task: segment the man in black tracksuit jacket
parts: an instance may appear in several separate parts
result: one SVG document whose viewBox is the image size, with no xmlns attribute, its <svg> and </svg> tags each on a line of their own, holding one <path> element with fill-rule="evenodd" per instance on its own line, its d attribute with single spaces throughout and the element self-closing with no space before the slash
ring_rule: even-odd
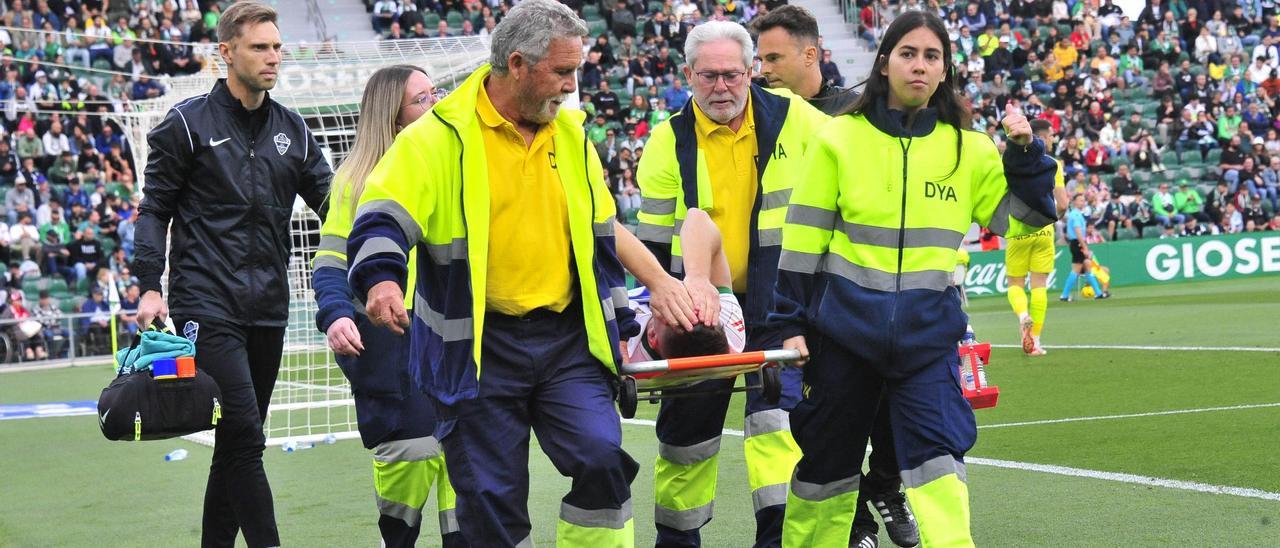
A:
<svg viewBox="0 0 1280 548">
<path fill-rule="evenodd" d="M 280 60 L 280 39 L 274 10 L 259 3 L 241 2 L 226 10 L 219 25 L 220 53 L 228 67 L 228 79 L 217 82 L 210 93 L 179 102 L 148 136 L 149 148 L 144 193 L 135 234 L 136 254 L 134 269 L 144 293 L 138 316 L 141 327 L 167 315 L 159 281 L 166 265 L 166 238 L 172 220 L 168 301 L 177 330 L 185 332 L 198 325 L 196 361 L 220 386 L 222 417 L 216 428 L 214 451 L 204 501 L 202 546 L 232 546 L 239 530 L 250 547 L 280 545 L 270 489 L 262 464 L 265 441 L 262 426 L 279 367 L 288 314 L 289 288 L 286 269 L 290 252 L 290 222 L 296 195 L 322 216 L 332 171 L 300 116 L 271 100 L 265 91 L 273 87 Z"/>
</svg>

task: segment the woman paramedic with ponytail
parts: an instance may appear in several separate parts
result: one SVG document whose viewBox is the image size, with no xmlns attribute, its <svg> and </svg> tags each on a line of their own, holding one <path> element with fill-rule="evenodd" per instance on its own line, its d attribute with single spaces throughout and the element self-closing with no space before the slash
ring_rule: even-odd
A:
<svg viewBox="0 0 1280 548">
<path fill-rule="evenodd" d="M 789 415 L 792 432 L 803 453 L 790 483 L 783 536 L 786 547 L 846 547 L 857 498 L 860 467 L 880 397 L 887 397 L 904 488 L 917 517 L 923 546 L 972 546 L 968 494 L 963 456 L 976 440 L 976 422 L 959 386 L 957 347 L 968 323 L 957 290 L 949 283 L 957 249 L 973 222 L 1008 237 L 1031 232 L 1054 221 L 1053 181 L 1056 166 L 1020 112 L 1008 112 L 1002 122 L 1009 138 L 1003 157 L 988 135 L 970 130 L 969 110 L 958 94 L 947 31 L 937 15 L 911 11 L 896 18 L 885 33 L 864 93 L 846 115 L 837 116 L 817 133 L 806 154 L 807 173 L 796 183 L 784 227 L 776 308 L 769 321 L 786 339 L 785 345 L 811 357 L 804 370 L 805 398 Z"/>
</svg>

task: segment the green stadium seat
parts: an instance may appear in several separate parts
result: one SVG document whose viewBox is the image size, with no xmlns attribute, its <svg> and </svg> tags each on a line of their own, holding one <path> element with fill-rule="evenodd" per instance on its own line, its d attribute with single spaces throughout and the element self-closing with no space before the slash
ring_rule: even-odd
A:
<svg viewBox="0 0 1280 548">
<path fill-rule="evenodd" d="M 68 314 L 78 312 L 79 308 L 76 298 L 59 299 L 59 310 L 65 314 Z"/>
<path fill-rule="evenodd" d="M 460 29 L 462 26 L 463 16 L 460 12 L 450 10 L 446 15 L 446 20 L 450 29 Z"/>
<path fill-rule="evenodd" d="M 587 4 L 583 6 L 582 13 L 583 19 L 590 18 L 596 18 L 600 17 L 600 12 L 598 4 Z"/>
<path fill-rule="evenodd" d="M 591 36 L 597 36 L 601 34 L 605 34 L 607 31 L 607 23 L 602 19 L 592 19 L 586 21 L 588 27 L 588 31 Z"/>
<path fill-rule="evenodd" d="M 1134 230 L 1122 227 L 1117 227 L 1116 232 L 1115 241 L 1132 240 L 1137 238 L 1137 234 Z"/>
<path fill-rule="evenodd" d="M 1215 166 L 1220 163 L 1221 152 L 1221 148 L 1216 148 L 1209 151 L 1204 163 Z"/>
<path fill-rule="evenodd" d="M 424 27 L 429 31 L 434 31 L 438 25 L 440 19 L 439 15 L 434 12 L 428 12 L 423 15 Z"/>
</svg>

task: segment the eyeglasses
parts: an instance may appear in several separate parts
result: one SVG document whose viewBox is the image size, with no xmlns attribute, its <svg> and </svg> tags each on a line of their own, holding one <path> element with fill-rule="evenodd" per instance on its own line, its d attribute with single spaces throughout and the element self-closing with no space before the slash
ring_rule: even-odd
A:
<svg viewBox="0 0 1280 548">
<path fill-rule="evenodd" d="M 427 109 L 446 96 L 448 92 L 442 88 L 435 88 L 430 92 L 424 92 L 415 97 L 406 107 L 415 105 Z"/>
<path fill-rule="evenodd" d="M 699 77 L 699 82 L 706 86 L 714 86 L 722 78 L 726 86 L 736 86 L 741 82 L 746 73 L 744 71 L 716 72 L 705 71 L 694 73 Z"/>
</svg>

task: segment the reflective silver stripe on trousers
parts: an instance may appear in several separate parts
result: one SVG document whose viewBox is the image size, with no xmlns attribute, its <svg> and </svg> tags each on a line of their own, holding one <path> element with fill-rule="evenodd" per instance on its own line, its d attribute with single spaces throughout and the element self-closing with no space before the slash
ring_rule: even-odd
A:
<svg viewBox="0 0 1280 548">
<path fill-rule="evenodd" d="M 655 504 L 654 515 L 655 523 L 680 531 L 687 531 L 696 529 L 707 523 L 713 515 L 714 500 L 705 505 L 695 508 L 682 511 L 674 510 Z"/>
<path fill-rule="evenodd" d="M 442 535 L 459 532 L 460 530 L 457 519 L 455 509 L 450 509 L 448 510 L 443 510 L 438 513 L 440 529 Z"/>
<path fill-rule="evenodd" d="M 516 544 L 516 548 L 534 548 L 534 543 L 530 535 L 520 541 Z"/>
<path fill-rule="evenodd" d="M 413 312 L 416 317 L 420 319 L 446 342 L 451 342 L 471 339 L 473 335 L 473 318 L 447 319 L 440 313 L 432 309 L 423 297 L 415 292 L 414 308 Z"/>
<path fill-rule="evenodd" d="M 358 220 L 363 215 L 370 213 L 384 213 L 394 218 L 404 234 L 407 241 L 414 245 L 422 238 L 422 230 L 409 212 L 400 204 L 392 200 L 384 199 L 382 200 L 374 200 L 360 205 L 354 218 Z"/>
<path fill-rule="evenodd" d="M 789 413 L 781 409 L 772 409 L 753 413 L 747 416 L 745 420 L 744 433 L 747 438 L 758 435 L 762 435 L 783 430 L 790 431 L 789 420 Z"/>
<path fill-rule="evenodd" d="M 450 243 L 444 244 L 425 244 L 426 250 L 428 255 L 434 264 L 445 266 L 456 260 L 466 260 L 468 257 L 468 242 L 466 238 L 455 238 Z"/>
<path fill-rule="evenodd" d="M 897 248 L 899 241 L 899 234 L 903 235 L 903 248 L 938 247 L 955 249 L 963 242 L 964 233 L 946 229 L 934 228 L 907 228 L 904 232 L 897 229 L 852 223 L 839 219 L 836 224 L 836 230 L 845 234 L 851 243 L 871 245 L 892 248 Z"/>
<path fill-rule="evenodd" d="M 591 528 L 622 529 L 632 517 L 631 499 L 628 499 L 621 504 L 621 508 L 615 509 L 582 509 L 562 501 L 559 518 L 567 523 L 580 527 Z"/>
<path fill-rule="evenodd" d="M 606 221 L 599 223 L 593 223 L 593 235 L 597 237 L 613 236 L 615 228 L 614 221 L 614 217 L 610 216 Z"/>
<path fill-rule="evenodd" d="M 764 194 L 761 200 L 761 210 L 767 210 L 787 206 L 793 189 L 788 188 L 786 189 L 776 190 Z"/>
<path fill-rule="evenodd" d="M 680 255 L 674 255 L 673 253 L 671 260 L 671 272 L 678 274 L 683 273 L 683 257 Z"/>
<path fill-rule="evenodd" d="M 320 237 L 318 246 L 318 250 L 323 251 L 329 251 L 339 253 L 345 255 L 347 251 L 347 238 L 329 234 L 325 234 Z"/>
<path fill-rule="evenodd" d="M 346 259 L 337 257 L 332 255 L 317 255 L 313 261 L 313 268 L 317 269 L 325 267 L 336 268 L 343 270 L 348 270 L 348 264 Z"/>
<path fill-rule="evenodd" d="M 641 202 L 641 212 L 654 215 L 669 215 L 675 213 L 677 202 L 675 198 L 665 199 L 652 198 L 642 197 Z"/>
<path fill-rule="evenodd" d="M 721 436 L 717 436 L 709 440 L 688 446 L 681 446 L 671 445 L 659 442 L 658 449 L 659 457 L 673 464 L 685 466 L 696 464 L 705 461 L 718 454 L 721 440 Z"/>
<path fill-rule="evenodd" d="M 801 481 L 795 478 L 794 471 L 791 483 L 791 491 L 799 498 L 816 502 L 820 502 L 844 494 L 855 492 L 859 489 L 861 476 L 856 474 L 851 477 L 837 480 L 823 484 L 819 484 Z"/>
<path fill-rule="evenodd" d="M 384 463 L 418 461 L 427 460 L 441 456 L 441 446 L 437 439 L 431 436 L 410 439 L 388 441 L 378 444 L 374 449 L 374 460 Z"/>
<path fill-rule="evenodd" d="M 418 526 L 421 521 L 422 515 L 421 510 L 416 508 L 412 508 L 402 503 L 385 499 L 379 496 L 375 495 L 377 506 L 381 515 L 399 519 L 405 522 L 408 526 L 413 527 Z"/>
<path fill-rule="evenodd" d="M 756 513 L 768 507 L 774 506 L 785 505 L 787 497 L 788 484 L 784 483 L 770 485 L 764 486 L 753 491 L 752 495 L 753 501 L 753 507 Z"/>
<path fill-rule="evenodd" d="M 827 231 L 833 230 L 837 217 L 836 211 L 810 206 L 797 204 L 793 204 L 789 206 L 785 222 L 788 224 L 807 226 L 821 229 Z"/>
<path fill-rule="evenodd" d="M 950 474 L 956 474 L 961 482 L 967 482 L 967 475 L 965 465 L 950 455 L 944 455 L 930 459 L 914 469 L 901 471 L 901 476 L 905 488 L 919 488 L 935 480 Z"/>
<path fill-rule="evenodd" d="M 897 279 L 894 273 L 882 271 L 877 269 L 856 265 L 838 254 L 828 252 L 823 261 L 823 270 L 846 279 L 864 288 L 888 292 L 897 291 Z M 915 272 L 905 272 L 901 274 L 901 290 L 924 289 L 943 291 L 950 285 L 952 272 L 946 271 L 927 270 Z"/>
<path fill-rule="evenodd" d="M 817 272 L 818 268 L 821 263 L 823 255 L 783 249 L 781 252 L 779 260 L 779 269 L 782 270 L 804 274 L 812 274 Z"/>
<path fill-rule="evenodd" d="M 782 229 L 780 228 L 760 229 L 758 240 L 760 246 L 777 246 L 781 245 L 782 239 Z"/>
<path fill-rule="evenodd" d="M 389 238 L 385 237 L 374 237 L 365 241 L 361 246 L 352 262 L 354 264 L 358 264 L 365 260 L 370 256 L 375 254 L 388 253 L 395 254 L 403 261 L 407 260 L 405 254 L 401 249 L 399 245 Z"/>
</svg>

